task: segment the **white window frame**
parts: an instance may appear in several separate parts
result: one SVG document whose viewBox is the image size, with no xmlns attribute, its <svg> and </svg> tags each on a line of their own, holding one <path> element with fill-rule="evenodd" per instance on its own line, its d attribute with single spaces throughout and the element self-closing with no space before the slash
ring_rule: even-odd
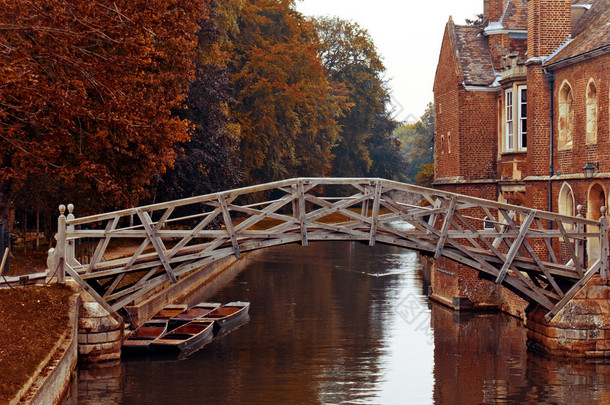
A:
<svg viewBox="0 0 610 405">
<path fill-rule="evenodd" d="M 513 88 L 505 89 L 505 151 L 514 151 L 514 116 L 513 93 Z"/>
<path fill-rule="evenodd" d="M 518 98 L 517 102 L 518 108 L 518 151 L 527 151 L 527 85 L 522 85 L 518 87 Z M 525 100 L 523 100 L 523 94 L 525 94 Z"/>
</svg>

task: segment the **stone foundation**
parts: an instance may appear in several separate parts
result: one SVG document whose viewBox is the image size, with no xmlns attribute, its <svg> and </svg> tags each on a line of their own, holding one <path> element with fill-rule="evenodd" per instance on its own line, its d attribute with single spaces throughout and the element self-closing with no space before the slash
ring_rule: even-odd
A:
<svg viewBox="0 0 610 405">
<path fill-rule="evenodd" d="M 478 270 L 459 264 L 447 259 L 442 258 L 431 262 L 429 298 L 457 311 L 472 310 L 481 310 L 486 311 L 495 309 L 525 320 L 525 310 L 527 306 L 527 302 L 503 286 L 498 285 L 494 282 L 487 279 L 481 278 L 481 274 Z"/>
<path fill-rule="evenodd" d="M 537 306 L 531 306 L 527 311 L 526 328 L 527 326 L 528 347 L 533 350 L 556 356 L 569 357 L 596 358 L 610 358 L 610 280 L 601 280 L 599 276 L 595 276 L 550 322 L 546 321 L 545 316 L 548 311 Z"/>
<path fill-rule="evenodd" d="M 124 324 L 115 319 L 102 307 L 97 302 L 89 301 L 84 301 L 80 311 L 80 315 L 78 327 L 78 344 L 79 362 L 85 364 L 115 362 L 120 361 L 121 355 L 121 349 L 124 333 Z M 82 293 L 83 297 L 89 297 L 88 294 Z"/>
</svg>

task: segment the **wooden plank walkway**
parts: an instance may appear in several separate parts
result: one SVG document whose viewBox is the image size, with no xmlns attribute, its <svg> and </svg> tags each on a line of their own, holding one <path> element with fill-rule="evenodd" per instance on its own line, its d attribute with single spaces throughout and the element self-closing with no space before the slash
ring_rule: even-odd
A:
<svg viewBox="0 0 610 405">
<path fill-rule="evenodd" d="M 172 283 L 194 270 L 225 257 L 281 244 L 336 240 L 391 244 L 450 259 L 477 269 L 526 298 L 546 308 L 550 320 L 580 289 L 596 273 L 607 279 L 608 249 L 608 220 L 603 217 L 598 221 L 566 216 L 380 179 L 314 178 L 297 178 L 196 197 L 79 218 L 74 217 L 72 205 L 68 206 L 69 215 L 65 216 L 65 207 L 60 207 L 58 243 L 49 260 L 50 274 L 57 272 L 60 279 L 67 273 L 83 285 L 111 312 L 138 301 L 167 284 Z M 94 252 L 84 259 L 75 254 L 77 245 L 84 241 L 95 246 Z M 586 240 L 599 239 L 599 251 L 586 253 Z M 108 257 L 109 250 L 116 251 L 118 246 L 129 253 L 121 257 Z"/>
</svg>

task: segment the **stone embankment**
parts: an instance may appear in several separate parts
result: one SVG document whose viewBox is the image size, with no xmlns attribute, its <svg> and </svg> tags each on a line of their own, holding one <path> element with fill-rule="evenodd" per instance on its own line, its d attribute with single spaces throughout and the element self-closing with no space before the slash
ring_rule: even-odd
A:
<svg viewBox="0 0 610 405">
<path fill-rule="evenodd" d="M 596 275 L 550 322 L 546 321 L 544 316 L 547 312 L 538 307 L 528 310 L 526 323 L 528 340 L 528 345 L 531 349 L 554 355 L 569 357 L 598 358 L 610 358 L 610 281 L 602 279 Z"/>
</svg>

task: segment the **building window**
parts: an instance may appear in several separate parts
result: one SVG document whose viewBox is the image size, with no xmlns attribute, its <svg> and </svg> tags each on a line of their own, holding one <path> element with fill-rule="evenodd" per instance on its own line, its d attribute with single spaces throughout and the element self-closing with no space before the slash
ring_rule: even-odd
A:
<svg viewBox="0 0 610 405">
<path fill-rule="evenodd" d="M 566 183 L 564 183 L 561 188 L 559 195 L 558 204 L 558 213 L 562 215 L 572 216 L 576 216 L 575 207 L 575 203 L 572 188 Z M 566 229 L 572 229 L 572 225 L 563 224 Z"/>
<path fill-rule="evenodd" d="M 519 86 L 518 90 L 519 122 L 519 128 L 518 149 L 522 151 L 527 149 L 527 90 L 526 86 Z"/>
<path fill-rule="evenodd" d="M 505 147 L 508 152 L 514 150 L 514 131 L 513 108 L 513 90 L 508 88 L 505 92 Z"/>
<path fill-rule="evenodd" d="M 592 78 L 587 87 L 587 91 L 586 93 L 587 97 L 586 102 L 586 144 L 597 143 L 597 132 L 598 110 L 598 103 L 597 90 L 593 79 Z"/>
<path fill-rule="evenodd" d="M 573 135 L 574 121 L 573 95 L 571 87 L 567 82 L 564 82 L 561 87 L 559 93 L 559 126 L 558 147 L 561 149 L 571 148 Z"/>
<path fill-rule="evenodd" d="M 447 149 L 449 155 L 451 152 L 451 133 L 452 132 L 448 131 L 447 136 Z"/>
<path fill-rule="evenodd" d="M 486 216 L 484 219 L 484 230 L 496 229 L 495 228 L 494 224 L 492 221 L 490 217 Z"/>
<path fill-rule="evenodd" d="M 517 97 L 514 97 L 512 88 L 505 90 L 505 138 L 504 147 L 505 151 L 523 151 L 527 150 L 527 86 L 517 86 Z"/>
</svg>

